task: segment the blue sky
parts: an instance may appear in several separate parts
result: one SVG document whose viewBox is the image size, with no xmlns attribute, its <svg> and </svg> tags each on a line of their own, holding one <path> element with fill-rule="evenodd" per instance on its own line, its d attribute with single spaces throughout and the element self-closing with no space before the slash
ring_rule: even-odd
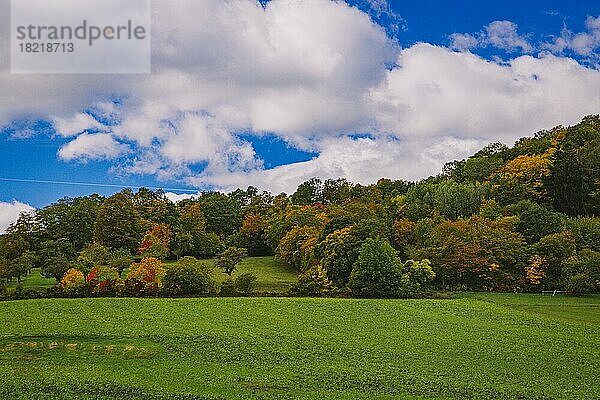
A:
<svg viewBox="0 0 600 400">
<path fill-rule="evenodd" d="M 545 124 L 576 122 L 581 116 L 574 110 L 555 119 L 532 106 L 535 121 L 502 121 L 519 110 L 505 110 L 496 121 L 464 126 L 450 117 L 419 125 L 426 112 L 446 108 L 428 101 L 400 107 L 398 99 L 408 91 L 428 85 L 460 87 L 462 83 L 437 82 L 435 76 L 422 77 L 415 66 L 413 78 L 398 76 L 398 82 L 385 86 L 387 69 L 398 60 L 407 66 L 443 62 L 452 50 L 460 50 L 464 62 L 480 63 L 481 87 L 495 87 L 511 80 L 501 75 L 523 70 L 549 70 L 562 61 L 544 59 L 544 51 L 578 62 L 582 69 L 574 70 L 565 82 L 592 88 L 598 83 L 598 46 L 585 51 L 574 40 L 579 33 L 594 41 L 594 17 L 600 17 L 600 2 L 591 0 L 567 1 L 440 1 L 436 0 L 408 1 L 360 0 L 350 2 L 376 21 L 387 34 L 387 39 L 342 5 L 333 6 L 322 16 L 335 27 L 298 44 L 298 65 L 303 64 L 307 53 L 335 54 L 335 46 L 347 39 L 358 42 L 339 50 L 346 60 L 332 76 L 320 63 L 322 56 L 305 62 L 312 64 L 298 73 L 289 52 L 281 62 L 268 58 L 271 69 L 263 74 L 239 68 L 241 79 L 226 71 L 221 75 L 209 69 L 221 59 L 207 61 L 204 53 L 165 60 L 165 53 L 158 49 L 155 63 L 180 65 L 181 77 L 191 77 L 191 86 L 198 85 L 194 93 L 166 94 L 164 104 L 160 104 L 161 84 L 167 92 L 171 84 L 160 82 L 162 71 L 135 87 L 129 81 L 112 85 L 109 77 L 52 81 L 32 96 L 32 83 L 24 83 L 7 73 L 0 73 L 0 92 L 21 91 L 12 101 L 0 102 L 0 107 L 19 103 L 0 117 L 0 178 L 176 188 L 195 190 L 214 187 L 225 190 L 250 184 L 275 191 L 288 190 L 312 174 L 328 177 L 341 176 L 367 183 L 379 176 L 410 179 L 433 174 L 446 159 L 463 156 L 495 138 L 506 141 L 534 132 L 530 129 L 552 127 Z M 6 181 L 0 180 L 0 203 L 17 201 L 38 208 L 65 196 L 114 193 L 117 188 Z M 202 74 L 206 75 L 206 82 L 222 79 L 237 91 L 230 99 L 187 99 L 209 90 Z M 547 85 L 535 89 L 554 98 L 549 106 L 561 108 L 562 93 L 554 74 Z M 495 73 L 488 60 L 500 66 L 526 54 L 536 59 L 500 72 L 486 83 L 484 75 Z M 168 119 L 173 137 L 164 132 L 151 135 L 143 124 L 144 116 L 165 113 L 153 123 L 158 133 Z M 289 10 L 282 6 L 264 5 L 272 14 L 315 13 L 319 8 Z M 224 32 L 233 55 L 249 43 L 236 44 L 235 26 Z M 85 126 L 66 132 L 81 121 L 81 115 L 93 115 L 100 126 Z M 581 97 L 592 106 L 581 112 L 600 112 L 593 90 Z M 473 43 L 468 48 L 457 48 L 451 34 L 462 34 Z M 396 121 L 397 114 L 422 107 L 424 115 Z M 513 25 L 495 25 L 503 29 L 497 41 L 489 26 L 495 21 L 510 21 Z M 274 21 L 257 13 L 256 19 L 246 23 L 273 27 Z M 106 111 L 90 112 L 93 102 L 109 104 L 116 117 Z M 196 49 L 211 45 L 198 36 L 197 43 L 181 41 L 181 45 Z M 563 48 L 551 47 L 562 34 L 570 41 Z M 47 98 L 47 111 L 43 103 L 28 107 L 32 98 Z M 378 100 L 357 105 L 366 93 Z M 444 54 L 437 48 L 418 47 L 417 43 L 428 43 L 443 48 Z M 215 56 L 230 60 L 227 47 Z M 311 27 L 305 24 L 292 27 L 300 31 Z M 381 166 L 368 160 L 383 159 Z M 526 105 L 536 100 L 522 97 Z M 496 104 L 490 104 L 490 113 L 495 113 Z M 419 152 L 420 160 L 409 159 Z M 276 91 L 275 101 L 267 96 Z M 195 157 L 195 148 L 204 155 Z M 153 28 L 161 30 L 161 20 Z M 264 65 L 257 55 L 256 65 Z M 254 93 L 265 93 L 253 100 Z M 391 106 L 398 108 L 385 115 Z M 394 49 L 394 39 L 401 46 Z"/>
</svg>

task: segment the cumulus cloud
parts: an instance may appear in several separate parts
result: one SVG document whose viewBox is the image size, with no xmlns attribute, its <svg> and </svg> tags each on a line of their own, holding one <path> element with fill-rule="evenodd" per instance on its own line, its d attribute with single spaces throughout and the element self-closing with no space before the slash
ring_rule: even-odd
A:
<svg viewBox="0 0 600 400">
<path fill-rule="evenodd" d="M 4 234 L 9 226 L 15 222 L 16 222 L 19 216 L 23 212 L 28 212 L 33 210 L 33 207 L 27 204 L 16 201 L 10 202 L 0 202 L 0 234 Z"/>
<path fill-rule="evenodd" d="M 274 0 L 263 6 L 254 0 L 164 0 L 154 3 L 153 34 L 153 74 L 145 76 L 66 76 L 10 75 L 0 72 L 0 91 L 13 95 L 0 97 L 0 125 L 22 115 L 51 119 L 58 134 L 71 140 L 58 153 L 65 162 L 116 159 L 114 173 L 152 175 L 165 180 L 179 179 L 200 188 L 232 189 L 252 184 L 264 190 L 291 191 L 300 182 L 313 176 L 336 178 L 340 176 L 367 184 L 383 176 L 414 179 L 438 172 L 445 161 L 466 156 L 490 141 L 502 140 L 508 142 L 541 129 L 576 122 L 584 115 L 600 111 L 600 72 L 570 59 L 551 55 L 523 56 L 497 64 L 472 54 L 424 44 L 402 49 L 365 13 L 342 2 L 323 0 L 288 1 Z M 466 50 L 482 45 L 529 53 L 534 46 L 509 21 L 496 21 L 474 35 L 454 36 L 455 49 Z M 251 143 L 240 136 L 274 134 L 295 148 L 319 154 L 313 160 L 266 169 Z M 117 104 L 106 99 L 122 99 Z M 366 131 L 369 137 L 357 137 Z"/>
<path fill-rule="evenodd" d="M 509 52 L 531 53 L 535 47 L 530 43 L 527 37 L 518 33 L 518 27 L 514 22 L 508 21 L 494 21 L 489 24 L 480 32 L 475 34 L 463 33 L 455 33 L 450 35 L 451 47 L 455 50 L 464 51 L 491 46 Z"/>
<path fill-rule="evenodd" d="M 567 51 L 571 51 L 576 54 L 582 56 L 592 56 L 597 57 L 596 51 L 600 48 L 600 16 L 596 17 L 588 16 L 585 24 L 586 28 L 586 32 L 575 33 L 567 28 L 565 27 L 562 31 L 560 36 L 554 38 L 554 40 L 549 43 L 544 44 L 544 48 L 556 53 L 562 54 Z"/>
<path fill-rule="evenodd" d="M 129 151 L 129 146 L 118 142 L 109 134 L 86 134 L 80 135 L 75 139 L 62 147 L 58 154 L 60 158 L 66 161 L 70 161 L 75 160 L 83 162 L 94 160 L 114 159 L 125 154 Z"/>
</svg>

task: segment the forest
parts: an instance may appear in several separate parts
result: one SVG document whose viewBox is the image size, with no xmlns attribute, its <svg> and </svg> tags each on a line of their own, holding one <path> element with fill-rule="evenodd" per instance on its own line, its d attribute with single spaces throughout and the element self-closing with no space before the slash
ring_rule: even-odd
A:
<svg viewBox="0 0 600 400">
<path fill-rule="evenodd" d="M 56 294 L 79 296 L 92 295 L 205 295 L 230 293 L 247 292 L 254 278 L 250 275 L 227 279 L 218 289 L 203 259 L 217 259 L 217 266 L 231 278 L 237 263 L 246 257 L 275 255 L 298 272 L 298 281 L 291 287 L 289 295 L 391 298 L 415 297 L 428 290 L 530 292 L 561 290 L 577 293 L 600 293 L 600 116 L 588 116 L 575 126 L 551 128 L 520 139 L 511 147 L 494 142 L 466 159 L 446 164 L 440 174 L 417 182 L 383 179 L 372 185 L 354 184 L 343 179 L 312 179 L 301 184 L 292 195 L 261 192 L 252 186 L 229 193 L 206 191 L 193 198 L 174 203 L 161 191 L 127 189 L 106 198 L 98 195 L 62 199 L 44 208 L 22 214 L 0 239 L 0 286 L 25 278 L 33 269 L 40 269 L 44 277 L 56 279 Z"/>
</svg>

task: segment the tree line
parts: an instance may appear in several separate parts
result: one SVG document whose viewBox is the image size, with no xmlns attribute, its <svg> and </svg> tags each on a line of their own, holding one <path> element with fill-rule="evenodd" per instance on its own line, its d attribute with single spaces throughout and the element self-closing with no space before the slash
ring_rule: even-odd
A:
<svg viewBox="0 0 600 400">
<path fill-rule="evenodd" d="M 511 147 L 498 143 L 490 144 L 467 159 L 446 164 L 441 174 L 417 182 L 383 179 L 372 185 L 353 184 L 343 179 L 312 179 L 300 185 L 292 195 L 261 192 L 253 187 L 228 193 L 206 192 L 194 198 L 174 203 L 162 192 L 142 189 L 135 193 L 127 189 L 107 198 L 96 195 L 63 199 L 47 207 L 22 215 L 0 239 L 0 280 L 22 279 L 34 268 L 41 268 L 43 275 L 61 281 L 69 270 L 80 271 L 85 278 L 95 266 L 103 265 L 120 276 L 134 258 L 163 260 L 212 258 L 226 253 L 228 249 L 243 249 L 250 256 L 276 255 L 295 268 L 300 276 L 291 291 L 297 295 L 323 295 L 350 294 L 361 297 L 410 297 L 425 289 L 519 291 L 559 289 L 583 293 L 600 291 L 600 116 L 589 116 L 573 127 L 557 127 L 519 140 Z"/>
</svg>

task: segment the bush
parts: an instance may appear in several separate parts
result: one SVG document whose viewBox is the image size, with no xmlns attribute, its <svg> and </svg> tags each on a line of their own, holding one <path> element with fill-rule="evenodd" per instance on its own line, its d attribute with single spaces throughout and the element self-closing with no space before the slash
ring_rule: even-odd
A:
<svg viewBox="0 0 600 400">
<path fill-rule="evenodd" d="M 237 293 L 235 282 L 233 279 L 229 278 L 227 279 L 221 283 L 220 290 L 220 295 L 224 297 L 228 297 L 235 296 Z"/>
<path fill-rule="evenodd" d="M 364 298 L 393 298 L 398 296 L 402 285 L 402 264 L 395 251 L 388 242 L 380 238 L 369 239 L 361 246 L 358 258 L 352 270 L 349 282 L 349 286 L 354 296 Z"/>
<path fill-rule="evenodd" d="M 326 271 L 322 266 L 318 265 L 309 269 L 298 277 L 298 282 L 292 285 L 290 292 L 295 295 L 311 297 L 312 296 L 322 296 L 330 294 L 332 292 L 333 286 L 332 282 L 328 279 Z"/>
<path fill-rule="evenodd" d="M 87 285 L 86 280 L 82 272 L 76 269 L 69 269 L 63 277 L 61 281 L 60 286 L 64 294 L 71 296 L 81 296 L 85 294 L 87 290 Z"/>
<path fill-rule="evenodd" d="M 133 268 L 129 273 L 127 277 L 126 284 L 128 290 L 128 294 L 135 295 L 157 295 L 162 285 L 162 280 L 165 274 L 165 270 L 161 260 L 154 258 L 143 258 L 139 264 L 133 264 Z"/>
<path fill-rule="evenodd" d="M 250 273 L 245 273 L 238 276 L 235 280 L 235 287 L 238 292 L 244 295 L 250 295 L 256 286 L 257 278 L 254 274 Z"/>
<path fill-rule="evenodd" d="M 403 269 L 403 277 L 402 281 L 405 286 L 401 288 L 402 295 L 406 297 L 413 296 L 417 294 L 424 289 L 427 285 L 431 283 L 436 276 L 432 268 L 431 263 L 428 259 L 417 261 L 410 260 L 405 263 Z"/>
<path fill-rule="evenodd" d="M 114 296 L 120 294 L 123 288 L 123 283 L 119 276 L 118 272 L 115 268 L 100 266 L 102 267 L 94 267 L 90 272 L 87 278 L 88 283 L 93 294 L 107 296 Z"/>
<path fill-rule="evenodd" d="M 164 284 L 163 288 L 166 293 L 173 296 L 206 295 L 216 291 L 216 282 L 213 275 L 213 268 L 198 260 L 192 257 L 184 257 L 178 261 L 178 263 L 167 271 L 164 278 Z"/>
</svg>

